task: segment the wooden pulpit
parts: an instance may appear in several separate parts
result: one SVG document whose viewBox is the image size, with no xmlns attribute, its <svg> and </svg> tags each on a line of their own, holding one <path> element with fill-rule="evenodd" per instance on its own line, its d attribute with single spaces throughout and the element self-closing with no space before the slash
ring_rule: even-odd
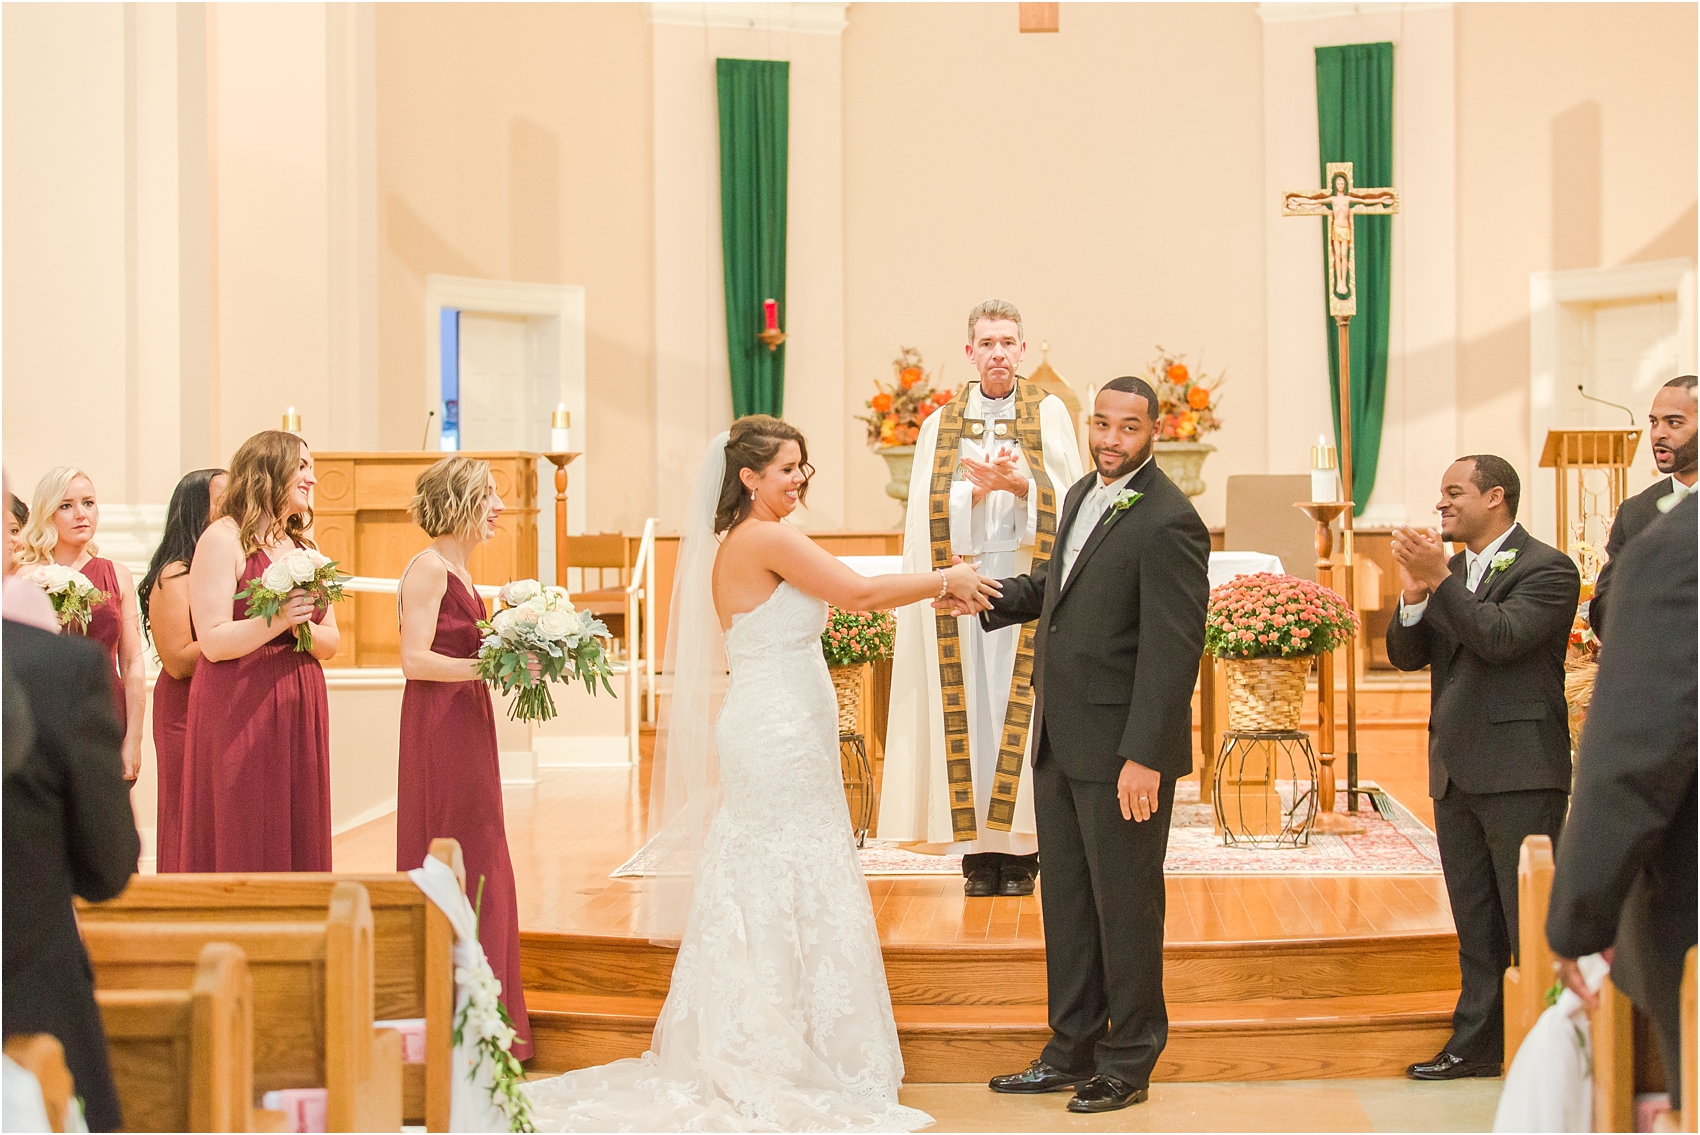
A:
<svg viewBox="0 0 1700 1135">
<path fill-rule="evenodd" d="M 1569 555 L 1573 541 L 1586 540 L 1589 519 L 1595 519 L 1606 529 L 1627 495 L 1628 474 L 1641 434 L 1639 429 L 1576 429 L 1549 430 L 1538 465 L 1556 471 L 1556 547 Z M 1588 471 L 1604 471 L 1606 483 L 1604 489 L 1592 489 L 1587 480 Z M 1604 548 L 1603 532 L 1596 546 Z"/>
<path fill-rule="evenodd" d="M 439 452 L 316 452 L 313 537 L 321 550 L 353 575 L 398 579 L 410 560 L 431 542 L 406 513 L 418 475 L 447 455 Z M 504 507 L 495 536 L 476 549 L 469 564 L 475 583 L 499 585 L 514 579 L 538 577 L 537 466 L 540 454 L 515 451 L 458 453 L 489 462 Z M 343 640 L 332 666 L 398 666 L 400 662 L 398 618 L 394 598 L 380 594 L 352 594 L 336 609 Z"/>
</svg>

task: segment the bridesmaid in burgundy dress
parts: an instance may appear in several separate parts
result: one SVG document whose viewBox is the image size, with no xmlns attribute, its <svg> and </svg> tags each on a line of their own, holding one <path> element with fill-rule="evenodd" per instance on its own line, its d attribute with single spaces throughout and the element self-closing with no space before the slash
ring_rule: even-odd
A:
<svg viewBox="0 0 1700 1135">
<path fill-rule="evenodd" d="M 421 473 L 408 513 L 434 540 L 405 570 L 398 593 L 402 667 L 406 681 L 401 713 L 396 830 L 398 871 L 416 868 L 425 860 L 432 838 L 450 837 L 459 841 L 465 862 L 468 897 L 479 906 L 479 939 L 502 989 L 501 998 L 517 1034 L 511 1053 L 522 1061 L 531 1054 L 531 1034 L 520 981 L 520 954 L 515 885 L 505 830 L 495 721 L 490 691 L 475 675 L 473 662 L 483 638 L 476 624 L 488 614 L 473 587 L 468 562 L 476 546 L 493 535 L 503 506 L 486 461 L 452 456 Z"/>
<path fill-rule="evenodd" d="M 189 601 L 189 573 L 197 541 L 215 512 L 228 475 L 221 469 L 201 469 L 184 476 L 172 494 L 163 535 L 138 590 L 142 627 L 152 640 L 163 667 L 155 680 L 152 721 L 158 781 L 155 841 L 158 873 L 179 871 L 182 804 L 182 769 L 190 687 L 201 649 L 195 639 Z"/>
<path fill-rule="evenodd" d="M 47 472 L 36 488 L 30 522 L 21 530 L 20 567 L 27 568 L 52 562 L 77 570 L 108 597 L 93 612 L 86 630 L 73 623 L 64 628 L 68 633 L 82 633 L 104 645 L 112 661 L 115 711 L 125 737 L 121 748 L 124 778 L 133 784 L 140 768 L 146 689 L 144 650 L 137 614 L 137 597 L 133 577 L 126 566 L 98 556 L 93 540 L 99 521 L 99 508 L 91 478 L 73 467 L 59 467 Z"/>
<path fill-rule="evenodd" d="M 299 588 L 273 621 L 245 617 L 246 600 L 234 598 L 276 558 L 309 545 L 313 462 L 306 444 L 295 434 L 268 430 L 246 440 L 232 459 L 219 516 L 199 538 L 189 573 L 190 609 L 201 655 L 190 690 L 184 750 L 179 870 L 193 872 L 330 871 L 331 851 L 328 702 L 321 662 L 335 654 L 341 641 L 333 611 L 319 611 Z M 311 652 L 295 651 L 294 627 L 311 620 L 315 623 Z"/>
</svg>

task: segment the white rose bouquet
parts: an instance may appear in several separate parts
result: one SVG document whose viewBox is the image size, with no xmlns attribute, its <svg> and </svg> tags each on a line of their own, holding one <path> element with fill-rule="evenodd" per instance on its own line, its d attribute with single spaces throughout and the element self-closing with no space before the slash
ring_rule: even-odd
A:
<svg viewBox="0 0 1700 1135">
<path fill-rule="evenodd" d="M 27 577 L 45 591 L 62 626 L 76 624 L 79 631 L 86 633 L 94 609 L 106 601 L 108 596 L 93 585 L 89 579 L 80 572 L 56 563 L 49 563 L 36 567 Z"/>
<path fill-rule="evenodd" d="M 540 585 L 536 580 L 528 579 L 509 582 L 498 595 L 502 608 L 489 620 L 478 624 L 485 635 L 476 662 L 479 677 L 505 694 L 520 690 L 508 714 L 512 720 L 547 721 L 557 715 L 548 682 L 569 682 L 576 676 L 594 695 L 598 681 L 612 696 L 614 692 L 608 678 L 612 671 L 600 639 L 608 637 L 607 626 L 588 612 L 576 612 L 564 588 Z"/>
<path fill-rule="evenodd" d="M 288 601 L 291 592 L 298 589 L 306 591 L 319 611 L 344 598 L 343 584 L 352 577 L 340 571 L 338 564 L 313 548 L 300 548 L 274 559 L 262 574 L 234 597 L 247 599 L 246 618 L 261 617 L 269 624 Z M 309 651 L 312 646 L 312 622 L 306 622 L 295 627 L 296 652 Z"/>
</svg>

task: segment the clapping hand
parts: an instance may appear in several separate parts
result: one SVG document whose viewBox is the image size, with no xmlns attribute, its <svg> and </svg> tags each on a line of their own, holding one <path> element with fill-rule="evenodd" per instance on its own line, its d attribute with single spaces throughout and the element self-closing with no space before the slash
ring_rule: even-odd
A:
<svg viewBox="0 0 1700 1135">
<path fill-rule="evenodd" d="M 1018 472 L 1016 455 L 1001 448 L 992 453 L 988 460 L 982 461 L 962 457 L 961 464 L 965 476 L 973 486 L 972 499 L 975 504 L 981 503 L 991 491 L 1007 491 L 1019 498 L 1024 498 L 1028 490 L 1028 480 Z"/>
<path fill-rule="evenodd" d="M 1392 555 L 1398 568 L 1406 602 L 1421 602 L 1449 575 L 1444 547 L 1438 534 L 1432 531 L 1402 526 L 1394 529 L 1391 538 Z"/>
<path fill-rule="evenodd" d="M 991 608 L 993 600 L 1001 595 L 1001 588 L 996 581 L 981 575 L 974 564 L 966 563 L 959 557 L 953 557 L 951 568 L 943 569 L 946 585 L 946 595 L 933 603 L 936 610 L 952 610 L 958 616 L 974 615 Z"/>
</svg>

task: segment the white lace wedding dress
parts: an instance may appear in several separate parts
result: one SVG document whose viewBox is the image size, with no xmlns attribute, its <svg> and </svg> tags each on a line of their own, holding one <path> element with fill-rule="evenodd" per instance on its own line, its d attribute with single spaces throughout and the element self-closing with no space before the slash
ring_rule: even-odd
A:
<svg viewBox="0 0 1700 1135">
<path fill-rule="evenodd" d="M 930 1116 L 897 1103 L 903 1068 L 869 893 L 855 852 L 839 764 L 835 698 L 820 649 L 826 605 L 783 583 L 765 603 L 735 619 L 725 638 L 731 680 L 715 729 L 723 804 L 709 827 L 696 876 L 692 905 L 651 1049 L 642 1056 L 531 1083 L 527 1088 L 538 1130 L 837 1130 L 912 1131 L 932 1123 Z"/>
</svg>

